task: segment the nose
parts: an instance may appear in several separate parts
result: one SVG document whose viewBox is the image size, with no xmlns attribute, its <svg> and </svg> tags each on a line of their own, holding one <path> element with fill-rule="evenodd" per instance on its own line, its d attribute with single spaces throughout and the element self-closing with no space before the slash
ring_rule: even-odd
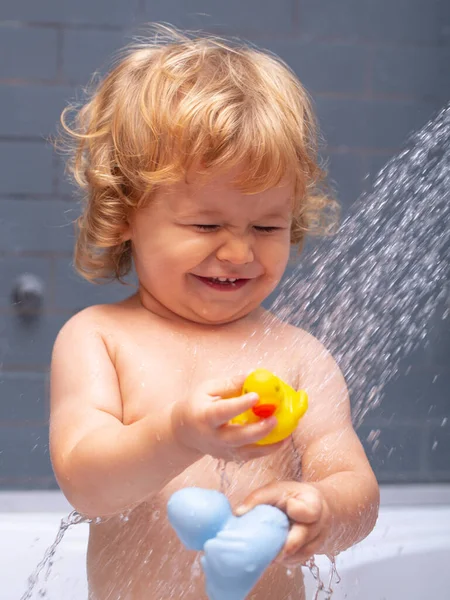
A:
<svg viewBox="0 0 450 600">
<path fill-rule="evenodd" d="M 226 261 L 237 265 L 251 263 L 254 259 L 253 249 L 248 238 L 244 237 L 233 236 L 220 246 L 216 254 L 218 260 L 222 261 Z"/>
</svg>

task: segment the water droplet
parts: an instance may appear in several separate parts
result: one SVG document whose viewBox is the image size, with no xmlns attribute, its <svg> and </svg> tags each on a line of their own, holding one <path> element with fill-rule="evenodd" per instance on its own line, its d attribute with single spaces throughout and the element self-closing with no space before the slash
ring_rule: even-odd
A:
<svg viewBox="0 0 450 600">
<path fill-rule="evenodd" d="M 381 431 L 379 430 L 372 430 L 367 437 L 367 441 L 370 442 L 372 442 L 378 439 L 381 433 Z"/>
<path fill-rule="evenodd" d="M 361 425 L 367 412 L 381 404 L 386 383 L 398 374 L 403 359 L 420 346 L 425 347 L 427 336 L 439 329 L 429 320 L 439 310 L 436 320 L 440 317 L 447 304 L 447 279 L 450 254 L 448 189 L 450 185 L 450 106 L 447 106 L 431 121 L 413 135 L 400 153 L 391 159 L 375 179 L 372 190 L 354 203 L 336 235 L 331 239 L 312 245 L 303 252 L 301 262 L 282 286 L 271 310 L 277 318 L 311 332 L 326 345 L 342 369 L 352 396 L 352 417 L 356 429 Z M 427 352 L 434 352 L 434 344 L 428 344 Z"/>
<path fill-rule="evenodd" d="M 200 556 L 198 553 L 193 562 L 191 568 L 191 573 L 193 578 L 198 578 L 201 574 L 200 560 Z"/>
</svg>

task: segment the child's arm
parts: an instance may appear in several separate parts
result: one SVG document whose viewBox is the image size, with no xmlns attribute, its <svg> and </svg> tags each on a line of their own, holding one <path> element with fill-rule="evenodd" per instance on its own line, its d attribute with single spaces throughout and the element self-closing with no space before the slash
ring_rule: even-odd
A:
<svg viewBox="0 0 450 600">
<path fill-rule="evenodd" d="M 89 516 L 102 516 L 114 513 L 149 495 L 152 490 L 163 485 L 165 481 L 179 473 L 199 457 L 195 452 L 180 451 L 172 436 L 168 411 L 157 411 L 148 417 L 125 427 L 122 421 L 122 401 L 117 375 L 101 334 L 102 315 L 94 308 L 79 313 L 64 325 L 57 338 L 53 350 L 51 369 L 51 397 L 50 442 L 52 463 L 59 485 L 73 506 L 80 512 Z"/>
<path fill-rule="evenodd" d="M 314 554 L 335 555 L 366 537 L 375 525 L 378 513 L 379 491 L 377 482 L 361 444 L 352 426 L 349 399 L 344 379 L 334 360 L 315 339 L 308 339 L 309 353 L 301 361 L 305 368 L 300 385 L 309 393 L 309 410 L 294 434 L 294 440 L 302 456 L 302 482 L 294 481 L 275 482 L 253 492 L 244 502 L 244 510 L 237 510 L 237 514 L 241 514 L 258 504 L 272 504 L 285 511 L 293 523 L 281 559 L 286 564 L 304 563 Z"/>
<path fill-rule="evenodd" d="M 271 450 L 250 444 L 268 434 L 274 424 L 233 428 L 226 425 L 227 420 L 251 407 L 257 399 L 245 397 L 214 401 L 217 396 L 233 395 L 244 381 L 212 382 L 203 389 L 194 390 L 193 397 L 174 403 L 172 398 L 165 402 L 158 401 L 158 409 L 141 419 L 128 425 L 123 424 L 122 400 L 117 374 L 101 334 L 102 314 L 96 306 L 76 314 L 61 330 L 54 345 L 51 369 L 51 398 L 50 443 L 53 467 L 59 484 L 68 499 L 78 511 L 88 516 L 104 516 L 117 513 L 142 501 L 163 488 L 166 484 L 205 454 L 230 458 L 230 452 L 243 459 L 265 455 Z"/>
</svg>

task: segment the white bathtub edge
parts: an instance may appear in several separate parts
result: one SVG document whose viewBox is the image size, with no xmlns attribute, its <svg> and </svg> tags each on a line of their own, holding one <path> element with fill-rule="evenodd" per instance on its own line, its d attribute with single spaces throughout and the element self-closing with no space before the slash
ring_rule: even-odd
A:
<svg viewBox="0 0 450 600">
<path fill-rule="evenodd" d="M 29 512 L 38 513 L 43 512 L 47 513 L 51 512 L 64 513 L 72 512 L 73 508 L 69 503 L 61 491 L 57 490 L 49 491 L 32 490 L 28 491 L 0 491 L 0 512 L 18 513 Z"/>
</svg>

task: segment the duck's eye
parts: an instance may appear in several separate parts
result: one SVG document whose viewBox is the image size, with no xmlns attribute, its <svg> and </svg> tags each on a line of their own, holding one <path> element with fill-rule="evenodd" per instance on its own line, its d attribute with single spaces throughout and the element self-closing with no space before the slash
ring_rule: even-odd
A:
<svg viewBox="0 0 450 600">
<path fill-rule="evenodd" d="M 278 385 L 275 386 L 275 390 L 276 392 L 280 391 L 280 386 Z"/>
<path fill-rule="evenodd" d="M 249 393 L 248 392 L 248 391 L 245 387 L 243 390 L 244 395 L 245 394 Z"/>
</svg>

